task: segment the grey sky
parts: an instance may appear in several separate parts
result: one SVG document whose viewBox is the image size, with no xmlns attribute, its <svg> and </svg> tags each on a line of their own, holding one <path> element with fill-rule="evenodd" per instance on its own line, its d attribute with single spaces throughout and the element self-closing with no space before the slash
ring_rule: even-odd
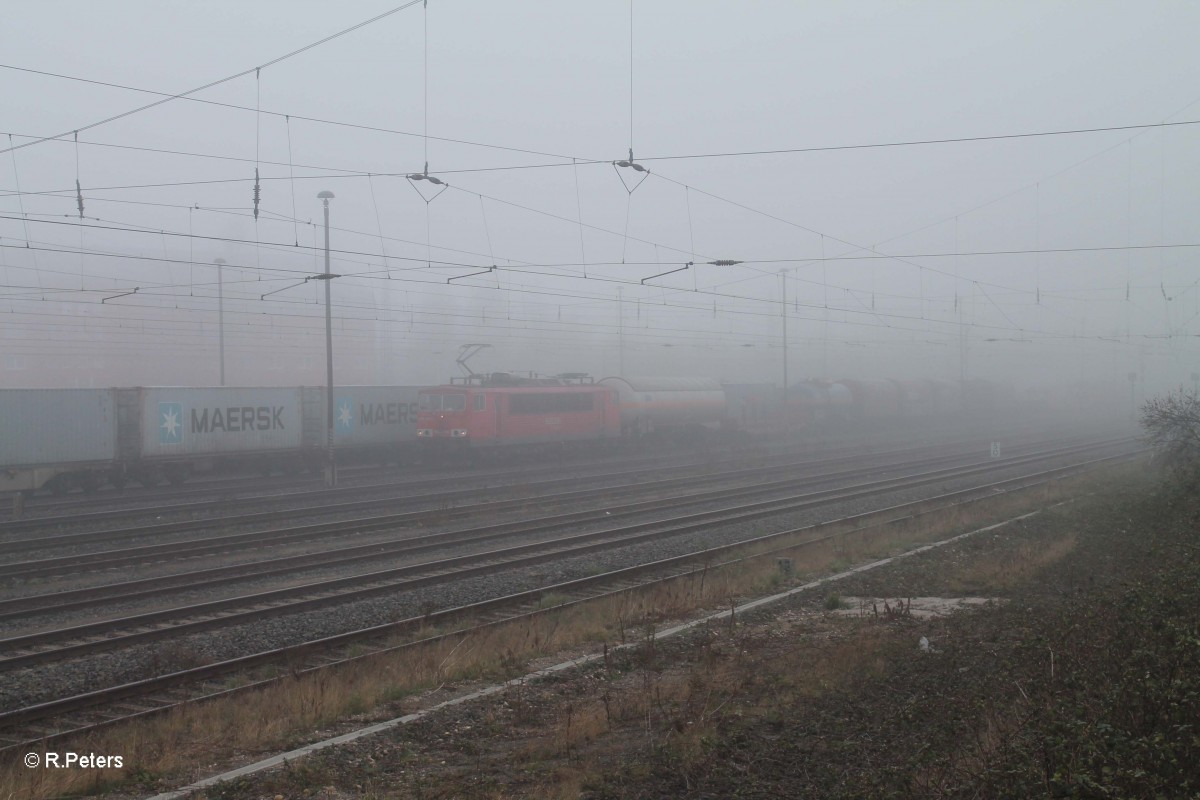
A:
<svg viewBox="0 0 1200 800">
<path fill-rule="evenodd" d="M 264 113 L 178 100 L 70 136 L 0 155 L 0 312 L 6 354 L 0 386 L 52 381 L 44 365 L 104 359 L 113 383 L 215 383 L 215 257 L 224 258 L 231 383 L 320 383 L 323 323 L 316 285 L 285 288 L 322 268 L 314 247 L 321 189 L 332 189 L 334 271 L 348 275 L 334 284 L 339 381 L 427 384 L 450 375 L 459 343 L 493 343 L 477 365 L 488 368 L 712 374 L 738 380 L 780 380 L 780 268 L 789 267 L 789 376 L 1111 378 L 1142 370 L 1155 386 L 1186 381 L 1200 365 L 1196 249 L 1156 247 L 1200 243 L 1200 126 L 872 149 L 669 160 L 667 156 L 826 147 L 1200 120 L 1200 7 L 1193 3 L 797 3 L 637 2 L 633 3 L 631 143 L 630 3 L 479 2 L 430 0 L 260 71 L 194 95 Z M 10 3 L 0 35 L 2 64 L 163 92 L 178 93 L 251 68 L 399 5 L 395 2 L 264 2 Z M 76 129 L 152 101 L 151 95 L 1 68 L 0 130 L 19 143 Z M 399 174 L 421 171 L 428 153 L 429 169 L 452 187 L 427 205 Z M 611 163 L 631 146 L 651 176 L 630 195 Z M 751 262 L 734 267 L 699 266 L 642 284 L 643 277 L 714 258 Z M 811 261 L 855 252 L 855 246 L 913 258 Z M 264 178 L 260 220 L 249 217 L 256 161 Z M 79 228 L 74 185 L 79 178 L 91 227 Z M 304 117 L 407 132 L 403 135 L 312 122 Z M 967 256 L 953 253 L 1074 249 L 1070 252 Z M 500 271 L 445 283 L 494 263 Z M 219 156 L 206 159 L 101 144 Z"/>
</svg>

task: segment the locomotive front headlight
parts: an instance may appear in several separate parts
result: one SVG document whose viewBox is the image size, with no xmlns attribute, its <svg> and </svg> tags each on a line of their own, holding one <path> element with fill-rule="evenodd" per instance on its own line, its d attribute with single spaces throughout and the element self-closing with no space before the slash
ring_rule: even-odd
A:
<svg viewBox="0 0 1200 800">
<path fill-rule="evenodd" d="M 467 429 L 451 429 L 451 436 L 460 438 L 467 437 L 468 433 Z"/>
<path fill-rule="evenodd" d="M 418 437 L 432 437 L 433 433 L 432 429 L 418 429 L 417 434 Z"/>
</svg>

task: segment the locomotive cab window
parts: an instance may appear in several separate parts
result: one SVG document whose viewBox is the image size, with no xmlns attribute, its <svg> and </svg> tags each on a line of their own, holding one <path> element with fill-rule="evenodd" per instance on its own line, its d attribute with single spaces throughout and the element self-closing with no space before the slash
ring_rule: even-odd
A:
<svg viewBox="0 0 1200 800">
<path fill-rule="evenodd" d="M 420 396 L 419 411 L 464 411 L 466 407 L 466 397 L 462 394 L 425 394 Z"/>
<path fill-rule="evenodd" d="M 476 411 L 483 411 L 485 408 L 485 394 L 475 394 L 473 402 L 473 409 Z"/>
</svg>

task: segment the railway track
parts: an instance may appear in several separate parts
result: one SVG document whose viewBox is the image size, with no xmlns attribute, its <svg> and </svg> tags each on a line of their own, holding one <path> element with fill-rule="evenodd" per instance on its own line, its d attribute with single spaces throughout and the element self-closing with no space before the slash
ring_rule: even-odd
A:
<svg viewBox="0 0 1200 800">
<path fill-rule="evenodd" d="M 0 713 L 0 751 L 10 751 L 102 727 L 127 719 L 152 714 L 183 704 L 259 688 L 272 680 L 256 680 L 237 689 L 227 689 L 222 680 L 233 672 L 242 673 L 267 663 L 289 662 L 293 676 L 325 668 L 347 661 L 418 644 L 411 642 L 397 646 L 384 643 L 393 636 L 431 624 L 444 624 L 466 617 L 485 616 L 479 626 L 495 625 L 518 616 L 545 612 L 532 609 L 548 591 L 569 598 L 570 603 L 646 583 L 644 575 L 698 562 L 711 566 L 713 560 L 751 543 L 743 541 L 650 563 L 458 607 L 278 649 L 256 653 L 219 663 Z M 1131 455 L 1116 454 L 979 485 L 838 520 L 843 523 L 918 511 L 932 504 L 959 503 L 1025 487 Z M 820 531 L 827 523 L 814 526 L 774 532 L 751 541 L 763 543 L 802 533 Z M 702 514 L 667 521 L 675 532 L 689 526 L 706 524 Z M 866 484 L 841 491 L 852 493 L 877 493 L 879 489 Z M 750 505 L 737 512 L 752 514 L 765 510 Z M 912 480 L 935 480 L 932 475 L 913 476 Z M 374 643 L 369 653 L 363 653 L 364 643 Z M 1038 457 L 1025 457 L 1020 463 L 1033 463 Z M 348 655 L 348 648 L 353 647 L 356 655 Z M 811 497 L 803 502 L 821 502 Z"/>
<path fill-rule="evenodd" d="M 19 519 L 7 519 L 8 506 L 0 503 L 0 536 L 55 526 L 109 521 L 139 515 L 203 514 L 219 509 L 247 507 L 274 502 L 323 500 L 397 489 L 432 487 L 449 481 L 487 484 L 492 481 L 509 482 L 559 474 L 565 469 L 586 471 L 613 467 L 629 469 L 674 468 L 711 465 L 740 457 L 713 459 L 710 454 L 698 459 L 693 454 L 675 452 L 664 455 L 639 456 L 628 452 L 618 457 L 557 460 L 552 466 L 530 465 L 464 469 L 461 465 L 451 469 L 436 470 L 432 476 L 426 468 L 414 477 L 415 464 L 407 468 L 351 467 L 346 472 L 362 473 L 354 483 L 327 490 L 318 478 L 237 476 L 233 478 L 205 479 L 204 484 L 169 490 L 151 489 L 135 491 L 126 490 L 68 497 L 36 497 L 26 502 L 27 515 Z M 862 443 L 831 447 L 823 443 L 797 442 L 771 447 L 774 457 L 785 457 L 800 452 L 819 457 L 834 458 L 868 454 L 872 449 Z M 1038 439 L 1040 434 L 1026 428 L 1009 430 L 1001 437 L 1010 442 Z M 962 437 L 946 437 L 929 446 L 947 446 L 962 442 Z M 399 477 L 382 481 L 363 481 L 386 471 Z M 894 450 L 921 449 L 900 446 Z"/>
<path fill-rule="evenodd" d="M 39 495 L 26 500 L 26 512 L 52 512 L 82 510 L 85 514 L 106 506 L 123 506 L 149 500 L 157 505 L 133 506 L 126 510 L 161 510 L 178 504 L 193 509 L 196 504 L 186 502 L 194 498 L 214 498 L 210 502 L 267 497 L 310 494 L 314 491 L 330 497 L 340 492 L 407 485 L 414 482 L 420 485 L 430 485 L 439 480 L 505 480 L 516 474 L 533 476 L 551 474 L 567 469 L 628 465 L 637 468 L 687 462 L 688 453 L 676 451 L 667 455 L 640 456 L 628 451 L 618 456 L 557 458 L 554 466 L 525 465 L 517 470 L 511 464 L 498 468 L 454 464 L 437 466 L 432 470 L 416 461 L 402 465 L 359 465 L 339 467 L 340 488 L 326 490 L 321 476 L 262 476 L 247 474 L 226 478 L 205 478 L 183 488 L 112 489 L 95 493 L 68 496 Z M 27 521 L 76 518 L 75 513 L 59 514 L 44 513 Z M 390 473 L 399 477 L 382 481 L 371 481 L 381 473 Z M 861 449 L 862 445 L 837 448 L 833 451 Z M 7 516 L 9 509 L 0 505 L 0 517 Z M 812 445 L 796 444 L 790 447 L 812 449 Z"/>
<path fill-rule="evenodd" d="M 11 558 L 61 547 L 87 548 L 143 539 L 158 539 L 158 543 L 134 546 L 118 551 L 96 552 L 0 564 L 0 579 L 26 579 L 44 577 L 75 569 L 101 570 L 147 561 L 159 555 L 190 557 L 205 553 L 301 541 L 349 532 L 360 533 L 418 522 L 435 510 L 445 519 L 472 513 L 501 513 L 526 507 L 535 493 L 539 503 L 575 502 L 622 492 L 628 488 L 668 490 L 673 487 L 734 480 L 746 480 L 798 470 L 817 469 L 865 460 L 860 454 L 789 462 L 783 456 L 768 459 L 765 466 L 737 469 L 721 473 L 710 471 L 719 465 L 706 464 L 703 472 L 696 472 L 693 465 L 683 465 L 681 477 L 664 479 L 654 477 L 661 467 L 634 472 L 622 471 L 552 479 L 535 483 L 464 489 L 354 500 L 335 494 L 336 502 L 253 513 L 200 518 L 68 533 L 47 533 L 0 540 L 0 556 Z M 178 540 L 182 534 L 213 529 L 231 530 L 256 525 L 276 526 L 291 519 L 307 519 L 328 515 L 360 514 L 368 510 L 393 508 L 399 506 L 410 510 L 374 517 L 298 526 L 292 528 L 225 533 L 196 540 Z M 947 453 L 947 446 L 920 447 L 876 455 L 872 459 L 903 459 L 923 453 Z M 547 492 L 582 483 L 611 485 L 547 496 Z M 878 469 L 901 466 L 912 462 L 872 461 Z M 490 495 L 502 497 L 516 493 L 515 498 L 460 504 Z M 111 512 L 100 512 L 89 519 L 110 518 Z M 11 533 L 15 528 L 0 525 L 0 533 Z M 323 496 L 309 496 L 319 503 Z M 163 517 L 169 509 L 159 509 Z"/>
<path fill-rule="evenodd" d="M 92 492 L 73 491 L 61 496 L 42 491 L 25 498 L 26 512 L 59 511 L 73 509 L 92 509 L 101 506 L 147 500 L 161 502 L 208 495 L 279 489 L 302 489 L 322 485 L 322 477 L 309 474 L 264 475 L 255 470 L 246 470 L 234 477 L 207 475 L 191 477 L 185 486 L 163 487 L 128 486 L 121 488 L 106 486 Z M 378 474 L 399 471 L 409 474 L 426 469 L 415 450 L 410 450 L 339 466 L 339 476 L 350 481 L 358 481 Z M 877 431 L 871 432 L 869 442 L 859 432 L 843 431 L 835 433 L 837 441 L 827 442 L 825 436 L 810 432 L 789 437 L 792 444 L 812 450 L 845 451 L 867 447 L 878 447 L 883 440 L 887 446 L 899 446 L 912 430 L 906 430 L 903 437 L 894 437 L 889 441 L 886 435 Z M 598 461 L 621 462 L 640 457 L 627 452 L 617 457 L 598 457 L 590 452 L 580 454 L 569 450 L 556 460 L 571 467 L 593 465 Z M 937 430 L 931 430 L 921 438 L 928 440 L 942 436 L 940 425 Z M 0 519 L 9 516 L 10 506 L 0 503 Z M 1013 427 L 1006 435 L 1020 435 L 1020 429 Z M 464 465 L 459 464 L 455 468 L 460 475 Z M 644 457 L 653 460 L 662 456 Z M 676 452 L 676 458 L 686 454 Z M 1027 421 L 1021 423 L 1028 430 Z"/>
<path fill-rule="evenodd" d="M 444 471 L 416 479 L 407 474 L 398 479 L 326 489 L 320 481 L 279 483 L 274 487 L 254 483 L 247 487 L 245 480 L 229 483 L 228 489 L 218 490 L 216 498 L 212 489 L 202 489 L 189 493 L 173 493 L 169 495 L 147 495 L 142 499 L 171 500 L 163 504 L 94 511 L 87 502 L 79 502 L 78 507 L 89 509 L 81 513 L 50 515 L 0 522 L 0 536 L 61 526 L 106 522 L 152 516 L 197 516 L 217 511 L 268 505 L 275 503 L 301 502 L 300 511 L 310 504 L 336 500 L 349 501 L 361 495 L 444 486 L 448 482 L 488 485 L 491 481 L 514 482 L 544 475 L 561 474 L 563 467 L 557 466 L 518 471 L 509 468 L 483 471 Z M 665 467 L 679 461 L 676 456 L 627 460 L 623 462 L 636 469 L 658 466 Z M 194 496 L 208 499 L 183 502 L 173 501 Z M 271 492 L 272 487 L 287 490 Z"/>
<path fill-rule="evenodd" d="M 478 545 L 522 535 L 541 537 L 571 525 L 605 523 L 599 530 L 519 544 L 305 584 L 90 623 L 0 639 L 0 671 L 233 625 L 274 616 L 297 613 L 386 594 L 410 591 L 444 582 L 449 576 L 456 580 L 638 543 L 652 536 L 671 536 L 692 532 L 715 523 L 731 524 L 868 496 L 885 490 L 926 486 L 935 482 L 985 473 L 1001 467 L 1021 466 L 1059 456 L 1090 452 L 1113 443 L 1062 448 L 966 467 L 955 465 L 918 473 L 745 503 L 749 498 L 797 489 L 797 481 L 782 480 L 751 487 L 726 488 L 635 502 L 609 509 L 595 509 L 418 537 L 396 544 L 394 553 L 410 556 L 451 546 Z M 611 527 L 613 521 L 730 500 L 739 504 Z M 862 477 L 865 470 L 853 470 L 825 478 L 824 484 Z M 47 609 L 53 611 L 54 596 L 41 598 Z M 207 577 L 199 577 L 193 585 L 207 583 Z M 14 614 L 29 614 L 29 607 Z"/>
</svg>

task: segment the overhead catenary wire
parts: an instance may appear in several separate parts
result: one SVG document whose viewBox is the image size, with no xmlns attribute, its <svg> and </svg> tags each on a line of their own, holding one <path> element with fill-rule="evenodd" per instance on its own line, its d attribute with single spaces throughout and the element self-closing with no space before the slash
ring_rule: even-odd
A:
<svg viewBox="0 0 1200 800">
<path fill-rule="evenodd" d="M 887 257 L 882 257 L 885 258 Z M 502 201 L 503 201 L 503 200 L 502 199 Z"/>
<path fill-rule="evenodd" d="M 966 141 L 980 141 L 997 140 L 1016 137 L 1020 138 L 1155 128 L 1165 125 L 1200 125 L 1200 120 L 1169 123 L 1159 123 L 1101 128 L 1026 133 L 1020 134 L 972 137 L 968 139 L 945 139 L 898 143 L 879 143 L 849 146 L 837 146 L 810 148 L 797 148 L 778 152 L 802 153 L 852 148 L 895 147 L 910 144 L 933 144 Z M 439 169 L 438 173 L 444 175 L 514 171 L 532 169 L 547 169 L 619 163 L 607 159 L 581 158 L 564 155 L 545 154 L 564 160 L 550 163 Z M 153 188 L 164 188 L 240 182 L 248 180 L 244 178 L 193 180 L 91 187 L 90 191 L 108 191 Z M 380 177 L 400 177 L 407 174 L 373 170 L 349 170 L 341 168 L 301 165 L 307 168 L 335 171 L 341 175 L 303 175 L 290 178 L 296 180 L 325 180 L 337 178 L 360 178 L 370 174 Z M 96 142 L 82 142 L 92 146 L 111 147 L 233 161 L 245 161 L 236 157 L 196 153 Z M 738 153 L 703 155 L 638 157 L 642 161 L 682 159 L 689 158 L 730 157 L 740 155 L 754 155 L 764 151 L 745 151 Z M 65 190 L 54 189 L 27 192 L 26 194 L 54 194 Z M 57 137 L 44 137 L 33 141 L 52 141 Z M 486 144 L 463 142 L 482 147 L 492 147 Z M 277 177 L 263 180 L 285 180 L 290 179 Z M 279 162 L 263 162 L 281 166 Z M 445 141 L 462 141 L 450 139 L 441 139 Z M 518 152 L 533 152 L 525 149 Z M 780 219 L 787 224 L 796 224 Z M 0 196 L 8 194 L 0 191 Z M 984 207 L 994 201 L 979 206 Z M 870 249 L 864 245 L 860 249 Z M 293 115 L 297 119 L 305 118 Z M 422 134 L 404 134 L 418 136 Z M 697 191 L 704 191 L 692 186 Z"/>
<path fill-rule="evenodd" d="M 1013 287 L 1001 287 L 997 285 L 994 285 L 998 288 L 1003 288 L 1010 291 L 1016 291 L 1018 290 L 1011 288 Z M 538 211 L 535 209 L 530 209 L 533 210 Z M 883 257 L 887 257 L 889 256 L 885 256 Z M 500 201 L 503 202 L 505 201 Z M 428 238 L 427 241 L 428 243 Z M 722 197 L 721 199 L 723 199 Z M 526 208 L 528 208 L 527 206 Z M 690 187 L 689 188 L 690 190 Z M 578 223 L 578 220 L 577 221 Z"/>
<path fill-rule="evenodd" d="M 21 216 L 27 247 L 29 242 L 28 222 L 27 222 L 23 196 L 21 191 L 19 173 L 17 164 L 16 153 L 10 150 L 11 159 L 13 165 L 14 185 L 16 189 L 15 193 L 18 201 L 18 209 Z M 8 136 L 10 143 L 14 140 L 11 132 Z M 34 261 L 36 267 L 36 255 Z"/>
<path fill-rule="evenodd" d="M 815 257 L 803 256 L 763 259 L 746 258 L 737 262 L 749 265 L 768 265 L 803 262 L 815 263 L 878 260 L 902 260 L 912 258 L 943 258 L 1027 255 L 1043 253 L 1052 254 L 1121 252 L 1126 250 L 1141 251 L 1157 251 L 1200 248 L 1200 242 L 1161 243 L 1160 244 L 1064 247 L 1035 249 L 1031 248 L 948 252 L 930 252 L 895 254 L 848 255 Z M 148 233 L 187 238 L 189 234 L 156 229 L 84 224 L 84 227 L 102 230 L 135 233 Z M 240 238 L 203 235 L 195 235 L 196 239 L 247 245 L 268 245 L 282 249 L 294 249 L 294 246 L 281 242 L 262 243 Z M 529 267 L 546 269 L 585 266 L 578 262 L 525 262 Z M 629 265 L 654 266 L 661 262 L 654 261 L 588 262 L 587 267 Z M 337 249 L 332 251 L 343 255 L 372 256 L 376 255 L 365 251 Z M 478 266 L 470 263 L 447 261 L 435 261 L 436 265 L 449 267 Z M 55 220 L 28 220 L 36 224 L 76 225 Z M 472 192 L 476 196 L 502 203 L 508 202 L 488 195 Z M 0 220 L 20 221 L 23 217 L 0 214 Z M 391 256 L 399 259 L 411 261 L 427 260 L 413 257 Z M 1000 286 L 1014 293 L 1024 293 L 1019 289 Z M 666 245 L 659 245 L 676 252 L 684 252 Z M 639 240 L 650 246 L 656 246 L 653 241 Z M 275 268 L 263 267 L 267 271 Z"/>
<path fill-rule="evenodd" d="M 260 192 L 260 172 L 259 167 L 261 115 L 256 112 L 255 123 L 255 165 L 253 199 L 253 214 L 256 223 L 259 216 Z M 261 81 L 261 68 L 255 70 L 256 108 L 260 105 Z"/>
<path fill-rule="evenodd" d="M 428 0 L 422 0 L 423 4 L 423 136 L 425 171 L 427 175 L 429 158 L 428 145 L 429 138 L 428 133 Z"/>
<path fill-rule="evenodd" d="M 447 315 L 443 312 L 427 312 L 434 319 L 417 323 L 424 326 L 445 327 L 464 324 L 457 322 L 447 322 L 441 319 Z M 1058 335 L 1047 338 L 1051 340 L 1069 341 L 1074 340 L 1101 341 L 1111 343 L 1113 341 L 1097 336 L 1082 337 L 1075 335 Z M 713 335 L 711 331 L 679 329 L 667 329 L 660 334 L 665 335 L 669 333 L 680 333 L 687 334 L 689 341 L 694 340 L 693 334 L 698 333 L 705 335 Z M 284 317 L 297 317 L 312 321 L 317 318 L 311 314 L 299 315 L 279 311 L 273 312 L 273 316 Z M 381 321 L 376 315 L 372 317 L 343 317 L 344 322 L 363 322 L 372 320 Z M 660 335 L 651 332 L 644 328 L 638 328 L 636 336 L 654 338 Z M 574 330 L 573 325 L 565 327 L 545 328 L 546 331 L 555 330 L 559 334 Z M 306 301 L 281 301 L 276 302 L 293 305 L 297 304 L 315 306 L 317 304 Z M 514 330 L 528 331 L 544 329 L 537 326 L 521 325 Z M 1146 334 L 1139 337 L 1145 340 L 1163 339 L 1162 334 Z M 535 318 L 529 318 L 523 322 L 544 324 L 547 320 Z M 340 308 L 368 309 L 368 307 L 342 304 L 338 304 Z M 472 319 L 474 315 L 466 314 L 451 314 L 466 320 Z M 252 313 L 248 316 L 261 319 L 261 314 Z M 179 306 L 178 310 L 188 310 L 197 311 L 201 309 L 188 309 Z M 714 344 L 721 342 L 722 338 L 712 339 Z M 888 344 L 888 340 L 880 340 L 878 344 Z M 910 329 L 916 333 L 924 333 L 919 329 Z M 574 332 L 587 335 L 585 331 L 575 330 Z M 391 322 L 402 322 L 402 320 L 395 319 Z M 308 333 L 315 335 L 315 329 Z M 992 339 L 992 341 L 1004 341 L 999 339 Z M 481 326 L 467 325 L 472 328 Z M 594 327 L 594 323 L 589 325 L 589 328 Z M 763 346 L 770 346 L 769 342 Z M 883 327 L 881 326 L 867 326 L 871 327 Z M 410 314 L 413 312 L 401 312 Z M 742 335 L 752 335 L 750 334 L 738 334 Z M 369 309 L 376 312 L 376 309 Z M 535 342 L 541 339 L 534 339 Z"/>
<path fill-rule="evenodd" d="M 839 237 L 834 236 L 743 203 L 696 187 L 690 186 L 698 193 L 760 216 L 821 237 L 826 237 L 852 248 L 850 252 L 855 253 L 872 250 Z M 881 259 L 895 260 L 919 267 L 924 266 L 913 263 L 908 259 L 923 257 L 919 254 L 915 255 L 910 254 L 894 255 L 875 253 L 869 256 L 849 256 L 829 257 L 822 255 L 820 259 L 805 258 L 801 259 L 785 259 L 789 261 L 801 261 L 809 263 L 818 263 L 832 260 Z M 657 177 L 680 186 L 686 187 L 690 185 L 657 172 Z M 1016 291 L 1013 287 L 992 283 L 988 284 L 1001 289 Z M 752 260 L 747 263 L 777 263 L 774 261 Z M 950 274 L 936 269 L 932 271 L 948 276 Z"/>
<path fill-rule="evenodd" d="M 423 0 L 412 0 L 406 3 L 342 30 L 256 66 L 186 91 L 170 95 L 154 102 L 75 128 L 73 132 L 77 135 L 79 131 L 86 131 L 170 102 L 240 78 L 262 69 L 282 62 L 348 34 L 413 6 Z M 45 137 L 15 146 L 16 149 L 32 146 L 68 135 L 73 131 L 67 131 L 60 134 Z"/>
<path fill-rule="evenodd" d="M 389 280 L 391 277 L 391 271 L 383 233 L 380 212 L 375 192 L 374 183 L 370 176 L 368 176 L 368 185 L 370 189 L 370 194 L 374 210 L 380 244 L 381 257 L 383 258 L 384 267 L 388 274 Z"/>
<path fill-rule="evenodd" d="M 316 252 L 314 252 L 314 258 L 316 258 Z M 316 235 L 316 230 L 314 230 L 314 235 Z M 414 241 L 413 243 L 415 243 Z M 715 309 L 714 310 L 715 312 Z"/>
<path fill-rule="evenodd" d="M 588 266 L 586 262 L 586 253 L 581 252 L 581 264 L 585 272 Z M 694 250 L 694 244 L 693 237 L 689 230 L 689 244 Z M 294 202 L 293 205 L 293 213 L 292 217 L 294 226 L 296 224 L 294 220 L 296 216 L 294 210 Z M 631 121 L 632 119 L 632 91 L 631 93 Z M 685 189 L 685 193 L 690 194 L 690 188 Z M 385 268 L 387 259 L 385 252 L 384 256 L 385 264 Z M 582 225 L 580 225 L 581 237 L 582 240 Z M 921 293 L 923 299 L 924 293 L 923 287 Z M 482 208 L 482 194 L 480 197 L 481 206 Z M 579 218 L 578 222 L 581 222 L 581 215 L 580 213 Z M 631 143 L 632 141 L 632 125 L 631 127 Z M 631 5 L 631 19 L 632 17 L 632 3 Z M 821 263 L 825 263 L 825 259 L 823 258 Z M 992 300 L 992 298 L 989 294 L 989 300 Z M 632 66 L 632 56 L 631 58 L 631 68 Z M 924 268 L 919 266 L 919 270 Z M 631 20 L 631 29 L 632 27 L 632 18 Z M 489 251 L 491 248 L 489 242 Z M 427 240 L 427 246 L 429 243 L 427 238 Z M 576 170 L 578 166 L 576 163 Z M 689 219 L 689 225 L 690 223 L 690 217 Z M 825 305 L 828 305 L 827 301 Z M 1040 292 L 1040 286 L 1039 289 Z"/>
<path fill-rule="evenodd" d="M 4 69 L 119 89 L 251 113 L 257 111 L 252 107 L 188 96 L 182 96 L 126 85 L 7 64 L 0 64 L 0 69 Z M 410 131 L 405 131 L 337 120 L 301 115 L 295 113 L 262 109 L 259 113 L 269 116 L 288 117 L 306 122 L 414 138 L 424 138 L 426 134 Z M 474 147 L 556 158 L 567 160 L 570 156 L 542 151 L 464 139 L 434 136 L 428 136 L 430 140 Z M 57 141 L 58 137 L 29 136 L 24 138 L 45 141 Z M 597 163 L 605 161 L 601 158 Z"/>
<path fill-rule="evenodd" d="M 1066 136 L 1138 130 L 1165 129 L 1200 124 L 1200 120 L 1186 120 L 1086 128 L 1058 129 L 1042 131 L 957 137 L 902 140 L 867 143 L 784 148 L 683 154 L 640 156 L 639 161 L 690 160 L 775 155 L 783 155 L 854 150 L 913 147 L 1048 137 Z"/>
<path fill-rule="evenodd" d="M 587 260 L 586 253 L 584 233 L 582 218 L 582 206 L 577 159 L 572 159 L 574 177 L 574 181 L 576 200 L 578 225 L 580 244 L 581 262 L 586 264 Z M 586 265 L 584 268 L 584 274 L 586 277 Z"/>
<path fill-rule="evenodd" d="M 1200 124 L 1200 120 L 1169 121 L 1169 117 L 1177 115 L 1196 103 L 1199 99 L 1190 102 L 1160 122 L 1129 125 L 1025 132 L 1013 134 L 996 134 L 965 137 L 787 148 L 771 150 L 745 150 L 705 154 L 651 156 L 642 160 L 658 160 L 700 158 L 719 158 L 771 154 L 805 153 L 835 150 L 916 146 L 1052 136 L 1085 134 L 1133 130 L 1146 131 L 1165 126 L 1184 126 Z M 192 93 L 172 94 L 120 84 L 7 64 L 0 64 L 0 68 L 150 94 L 170 99 L 178 99 L 251 112 L 256 110 L 249 107 L 192 97 Z M 512 166 L 489 169 L 525 169 L 567 166 L 573 156 L 543 151 L 448 137 L 428 136 L 433 140 L 484 148 L 560 158 L 562 163 Z M 315 123 L 333 125 L 404 136 L 425 138 L 427 134 L 403 131 L 336 120 L 290 114 L 293 118 Z M 48 141 L 60 140 L 66 133 L 51 137 L 30 137 L 32 141 L 19 145 L 10 145 L 10 150 Z M 577 164 L 592 164 L 609 163 L 607 159 L 578 159 Z M 999 197 L 959 214 L 969 213 L 1003 199 Z M 1091 156 L 1064 169 L 1060 173 L 1074 168 L 1097 156 Z M 289 116 L 283 112 L 264 110 L 260 113 L 278 116 Z M 460 171 L 490 171 L 484 168 L 473 170 L 439 170 L 444 174 Z M 94 143 L 87 144 L 116 147 L 121 145 Z M 415 3 L 410 3 L 389 13 L 409 7 Z M 249 74 L 248 70 L 227 80 Z M 1010 193 L 1006 197 L 1024 190 L 1023 188 Z M 131 148 L 160 152 L 149 148 Z M 949 221 L 943 220 L 926 227 Z M 222 156 L 202 156 L 216 158 Z"/>
<path fill-rule="evenodd" d="M 290 123 L 290 118 L 285 114 L 285 123 L 287 135 L 289 178 L 291 193 L 293 222 L 295 243 L 298 248 L 298 222 L 296 209 L 295 188 L 292 142 Z"/>
<path fill-rule="evenodd" d="M 80 276 L 80 286 L 83 287 L 84 279 L 83 275 L 84 267 L 82 252 L 84 248 L 84 232 L 82 223 L 85 209 L 81 186 L 80 160 L 78 138 L 78 131 L 74 132 L 75 168 L 75 176 L 76 192 L 78 215 L 80 223 L 79 228 L 79 248 L 81 253 L 79 262 Z"/>
<path fill-rule="evenodd" d="M 840 308 L 843 313 L 868 315 L 878 319 L 885 317 L 896 319 L 937 324 L 959 325 L 965 327 L 1006 332 L 1017 332 L 1035 334 L 1050 338 L 1080 338 L 1089 339 L 1094 337 L 1065 336 L 1051 331 L 1041 331 L 1027 330 L 975 323 L 956 323 L 951 320 L 923 319 L 916 316 L 891 313 L 874 312 L 870 310 L 860 311 L 856 309 Z M 839 320 L 829 320 L 837 324 L 846 324 L 871 327 L 885 327 L 900 331 L 925 332 L 925 328 L 906 328 L 890 324 L 881 325 L 859 321 Z M 509 290 L 534 295 L 579 297 L 578 294 L 564 294 L 560 292 L 527 289 L 519 287 L 509 287 Z M 723 313 L 738 316 L 771 316 L 771 312 L 756 312 L 726 309 Z M 592 278 L 593 281 L 600 280 L 610 283 L 637 286 L 637 282 L 614 279 L 600 279 Z M 742 296 L 719 295 L 714 293 L 714 297 L 720 297 L 761 302 L 761 298 Z M 664 300 L 656 303 L 658 305 L 681 308 L 688 310 L 697 310 L 695 306 L 679 306 L 668 303 Z M 307 274 L 307 270 L 277 270 L 276 272 L 299 274 Z M 805 308 L 821 309 L 825 307 L 814 304 L 803 304 Z M 412 283 L 435 283 L 428 281 L 409 279 Z M 347 278 L 361 278 L 370 276 L 356 275 L 348 275 Z M 166 259 L 145 259 L 159 262 Z M 814 321 L 822 317 L 813 317 Z"/>
<path fill-rule="evenodd" d="M 439 248 L 451 252 L 459 252 L 466 253 L 472 255 L 482 255 L 477 253 L 470 253 L 467 251 L 463 251 L 459 249 L 449 248 Z M 343 230 L 348 232 L 355 233 L 355 231 L 343 228 L 338 229 Z M 232 213 L 226 211 L 214 210 L 218 213 Z M 356 232 L 362 235 L 367 235 L 366 232 Z M 281 219 L 287 219 L 280 215 L 279 215 Z M 200 207 L 196 207 L 200 210 L 205 210 Z M 311 222 L 307 223 L 311 228 Z M 411 244 L 417 244 L 414 242 L 408 242 Z M 116 202 L 127 202 L 125 201 L 113 201 Z M 316 253 L 314 251 L 314 258 L 316 257 Z M 526 262 L 516 262 L 519 263 L 528 263 Z M 314 229 L 314 237 L 315 235 L 315 227 Z M 282 247 L 278 249 L 282 251 Z M 403 240 L 397 240 L 400 241 L 405 241 Z M 213 210 L 212 208 L 208 210 Z"/>
</svg>

